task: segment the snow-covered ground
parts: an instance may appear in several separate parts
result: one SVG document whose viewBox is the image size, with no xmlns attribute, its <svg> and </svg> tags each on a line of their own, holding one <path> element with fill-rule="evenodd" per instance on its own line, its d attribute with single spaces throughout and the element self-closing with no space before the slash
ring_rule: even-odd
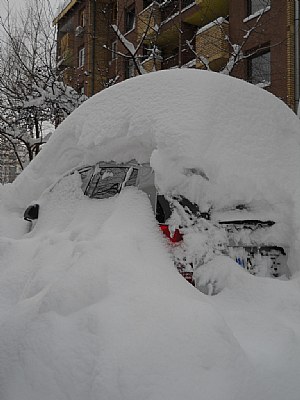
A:
<svg viewBox="0 0 300 400">
<path fill-rule="evenodd" d="M 262 90 L 232 78 L 201 71 L 173 70 L 135 78 L 115 86 L 88 100 L 59 127 L 41 153 L 12 184 L 0 187 L 0 398 L 4 400 L 142 400 L 196 399 L 225 400 L 298 400 L 300 391 L 300 298 L 299 251 L 300 195 L 299 191 L 300 159 L 299 120 L 279 100 Z M 220 256 L 203 266 L 197 280 L 201 283 L 214 282 L 219 292 L 216 296 L 206 296 L 186 282 L 174 268 L 146 195 L 135 188 L 127 188 L 116 197 L 102 200 L 89 199 L 82 194 L 79 174 L 68 175 L 50 191 L 46 189 L 63 174 L 75 167 L 103 160 L 129 161 L 134 158 L 141 162 L 150 162 L 156 174 L 156 183 L 163 193 L 181 193 L 202 206 L 225 210 L 235 204 L 245 203 L 257 214 L 265 213 L 283 226 L 291 251 L 289 267 L 293 274 L 289 281 L 250 276 L 228 257 Z M 29 233 L 29 222 L 23 221 L 22 214 L 27 205 L 39 201 L 41 215 Z"/>
</svg>

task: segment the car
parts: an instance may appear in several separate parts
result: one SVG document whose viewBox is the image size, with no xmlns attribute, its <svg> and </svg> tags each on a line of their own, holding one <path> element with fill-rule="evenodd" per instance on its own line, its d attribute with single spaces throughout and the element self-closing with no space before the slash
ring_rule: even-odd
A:
<svg viewBox="0 0 300 400">
<path fill-rule="evenodd" d="M 104 90 L 86 101 L 58 126 L 48 142 L 12 184 L 1 188 L 1 315 L 3 359 L 3 392 L 14 399 L 22 389 L 22 398 L 110 398 L 126 400 L 136 398 L 195 399 L 201 397 L 221 399 L 282 398 L 289 392 L 296 398 L 299 392 L 297 339 L 294 334 L 298 329 L 300 234 L 300 121 L 282 102 L 269 93 L 245 82 L 221 74 L 183 69 L 160 71 L 133 78 Z M 291 274 L 291 281 L 285 282 L 284 267 L 279 272 L 268 268 L 284 260 Z M 186 282 L 175 269 L 173 264 L 194 286 Z M 20 376 L 21 388 L 12 378 Z M 201 291 L 215 297 L 208 299 Z M 226 385 L 212 385 L 221 381 Z"/>
<path fill-rule="evenodd" d="M 198 223 L 202 221 L 208 221 L 226 232 L 225 246 L 220 249 L 220 253 L 229 255 L 241 267 L 253 275 L 274 277 L 272 278 L 289 277 L 290 273 L 287 264 L 288 250 L 284 245 L 262 238 L 268 236 L 269 231 L 276 225 L 274 221 L 266 220 L 251 219 L 251 211 L 244 205 L 237 205 L 233 208 L 228 210 L 217 210 L 211 209 L 207 212 L 201 211 L 198 205 L 181 196 L 173 198 L 160 194 L 158 189 L 155 185 L 154 173 L 149 163 L 139 164 L 135 159 L 127 163 L 107 162 L 99 162 L 93 165 L 83 166 L 75 169 L 62 176 L 58 181 L 47 190 L 51 192 L 60 181 L 66 176 L 78 173 L 81 178 L 81 188 L 85 196 L 94 199 L 106 199 L 117 195 L 126 187 L 134 186 L 147 194 L 157 221 L 161 231 L 168 240 L 168 247 L 173 258 L 175 265 L 182 276 L 189 282 L 194 285 L 193 273 L 195 266 L 192 261 L 185 262 L 186 255 L 178 259 L 175 252 L 184 240 L 184 229 L 181 225 L 175 229 L 170 228 L 169 222 L 176 205 L 180 207 Z M 31 224 L 39 218 L 40 204 L 36 203 L 29 206 L 24 213 L 24 219 Z M 232 220 L 232 214 L 236 216 Z M 239 218 L 235 219 L 238 213 Z"/>
<path fill-rule="evenodd" d="M 135 186 L 147 194 L 161 230 L 168 239 L 168 246 L 178 269 L 192 281 L 193 272 L 215 254 L 227 254 L 243 269 L 253 275 L 285 279 L 298 270 L 300 210 L 300 190 L 297 183 L 300 178 L 300 161 L 299 119 L 279 100 L 266 91 L 234 78 L 206 71 L 180 69 L 147 74 L 115 85 L 90 98 L 61 123 L 40 153 L 26 168 L 12 186 L 15 202 L 14 208 L 27 209 L 24 216 L 32 226 L 44 209 L 40 197 L 45 190 L 50 191 L 65 176 L 76 173 L 81 176 L 83 192 L 86 196 L 100 200 L 116 195 L 129 186 Z"/>
</svg>

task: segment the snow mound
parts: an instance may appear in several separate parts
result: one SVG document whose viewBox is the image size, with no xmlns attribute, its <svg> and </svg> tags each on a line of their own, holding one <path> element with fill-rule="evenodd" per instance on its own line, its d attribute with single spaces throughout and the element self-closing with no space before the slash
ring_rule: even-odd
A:
<svg viewBox="0 0 300 400">
<path fill-rule="evenodd" d="M 272 203 L 274 197 L 280 202 L 286 202 L 296 191 L 295 183 L 300 174 L 299 119 L 281 101 L 265 91 L 238 79 L 210 72 L 184 69 L 158 72 L 131 79 L 107 89 L 88 100 L 67 118 L 58 128 L 39 156 L 31 163 L 16 181 L 13 189 L 19 193 L 16 201 L 24 206 L 40 195 L 41 191 L 61 174 L 78 165 L 112 160 L 124 162 L 134 158 L 139 162 L 151 162 L 156 174 L 157 182 L 163 192 L 180 185 L 196 200 L 200 201 L 197 187 L 205 185 L 206 197 L 223 205 L 224 201 L 241 200 L 248 202 L 254 199 L 267 198 Z M 201 177 L 185 172 L 196 168 L 204 172 L 210 181 L 208 185 Z"/>
<path fill-rule="evenodd" d="M 5 400 L 96 399 L 132 400 L 149 399 L 198 399 L 199 395 L 214 400 L 247 398 L 253 380 L 259 387 L 259 381 L 245 355 L 221 316 L 214 310 L 204 296 L 185 281 L 174 268 L 166 252 L 146 195 L 131 187 L 113 199 L 93 200 L 81 196 L 79 178 L 73 175 L 66 178 L 52 191 L 42 195 L 43 212 L 33 231 L 22 240 L 1 239 L 0 290 L 0 398 Z"/>
<path fill-rule="evenodd" d="M 130 79 L 105 90 L 85 102 L 60 125 L 40 154 L 4 193 L 4 201 L 9 206 L 23 209 L 33 201 L 37 201 L 44 189 L 69 170 L 80 165 L 113 160 L 123 163 L 135 158 L 139 163 L 150 162 L 155 172 L 156 183 L 162 193 L 179 193 L 199 204 L 202 211 L 212 210 L 226 210 L 244 203 L 252 213 L 280 223 L 285 237 L 276 236 L 277 242 L 290 248 L 289 265 L 292 272 L 298 270 L 297 261 L 299 257 L 300 239 L 300 153 L 300 121 L 286 105 L 269 93 L 243 81 L 216 73 L 205 71 L 183 69 L 160 72 Z"/>
<path fill-rule="evenodd" d="M 251 204 L 251 214 L 285 221 L 293 234 L 295 250 L 299 236 L 299 121 L 288 108 L 271 95 L 242 81 L 203 71 L 162 71 L 132 79 L 108 89 L 90 99 L 62 123 L 40 154 L 13 183 L 0 189 L 0 398 L 7 400 L 142 400 L 194 400 L 198 399 L 223 400 L 299 400 L 300 323 L 300 277 L 296 274 L 289 282 L 250 276 L 226 257 L 218 257 L 203 267 L 202 274 L 197 277 L 199 286 L 213 286 L 219 294 L 211 297 L 205 296 L 185 281 L 175 269 L 169 257 L 146 195 L 134 188 L 127 188 L 114 198 L 95 200 L 83 196 L 78 173 L 66 176 L 49 191 L 45 189 L 73 167 L 108 160 L 150 162 L 155 171 L 157 184 L 163 192 L 180 192 L 203 207 L 212 205 L 224 212 L 240 202 Z M 25 235 L 27 225 L 21 218 L 25 207 L 32 201 L 39 201 L 42 210 L 33 230 Z"/>
</svg>

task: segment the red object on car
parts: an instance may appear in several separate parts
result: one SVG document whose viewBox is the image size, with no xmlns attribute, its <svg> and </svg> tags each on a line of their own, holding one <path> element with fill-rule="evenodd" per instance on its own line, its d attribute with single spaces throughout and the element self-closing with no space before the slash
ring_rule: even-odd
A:
<svg viewBox="0 0 300 400">
<path fill-rule="evenodd" d="M 165 224 L 160 224 L 160 228 L 166 237 L 168 237 L 171 242 L 173 243 L 177 243 L 183 240 L 183 236 L 178 229 L 176 229 L 173 235 L 171 233 L 169 229 L 169 226 Z"/>
</svg>

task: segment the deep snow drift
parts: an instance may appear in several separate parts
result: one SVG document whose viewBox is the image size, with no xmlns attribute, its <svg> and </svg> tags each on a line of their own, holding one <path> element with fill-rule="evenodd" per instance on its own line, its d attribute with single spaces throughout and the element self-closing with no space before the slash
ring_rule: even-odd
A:
<svg viewBox="0 0 300 400">
<path fill-rule="evenodd" d="M 2 239 L 1 248 L 0 320 L 1 324 L 0 347 L 0 397 L 6 400 L 91 399 L 196 399 L 200 392 L 211 399 L 246 399 L 252 381 L 257 381 L 251 364 L 221 317 L 201 294 L 184 280 L 173 267 L 165 249 L 146 196 L 134 189 L 129 189 L 114 199 L 96 200 L 84 199 L 78 183 L 73 175 L 42 200 L 43 213 L 33 232 L 22 240 Z"/>
<path fill-rule="evenodd" d="M 61 124 L 41 154 L 21 175 L 13 185 L 8 201 L 9 205 L 25 208 L 32 200 L 37 200 L 43 190 L 68 170 L 79 165 L 112 160 L 125 162 L 134 158 L 141 162 L 150 162 L 156 173 L 156 182 L 162 192 L 178 190 L 192 200 L 198 202 L 202 209 L 208 208 L 223 209 L 233 204 L 246 203 L 255 211 L 262 209 L 270 219 L 283 223 L 291 249 L 290 268 L 293 272 L 298 269 L 294 260 L 299 258 L 299 253 L 294 254 L 299 245 L 300 207 L 300 187 L 295 183 L 300 181 L 300 157 L 299 120 L 288 107 L 272 95 L 245 82 L 219 74 L 195 70 L 171 70 L 143 76 L 123 82 L 108 89 L 90 99 Z M 195 170 L 199 173 L 189 173 Z"/>
<path fill-rule="evenodd" d="M 67 176 L 51 191 L 44 190 L 69 169 L 101 160 L 127 161 L 134 158 L 141 162 L 150 161 L 156 173 L 157 183 L 164 192 L 180 190 L 203 207 L 211 205 L 221 210 L 239 202 L 251 204 L 254 212 L 265 214 L 287 225 L 295 255 L 299 238 L 299 176 L 300 170 L 299 121 L 280 101 L 262 90 L 241 81 L 207 72 L 181 70 L 157 73 L 132 79 L 107 90 L 87 101 L 58 128 L 49 143 L 13 184 L 0 188 L 0 398 L 4 400 L 142 400 L 195 399 L 226 400 L 298 400 L 300 391 L 299 375 L 300 367 L 300 280 L 296 273 L 289 282 L 250 276 L 227 257 L 218 257 L 202 268 L 201 282 L 215 281 L 220 293 L 214 297 L 205 296 L 190 285 L 177 273 L 168 255 L 146 195 L 133 188 L 128 188 L 118 196 L 104 200 L 89 199 L 83 195 L 78 174 Z M 24 208 L 32 201 L 40 201 L 41 212 L 34 229 L 28 234 L 29 225 L 21 219 Z M 293 270 L 299 269 L 294 256 Z"/>
<path fill-rule="evenodd" d="M 39 157 L 27 169 L 17 181 L 16 185 L 23 193 L 19 201 L 27 202 L 32 200 L 34 188 L 40 195 L 42 188 L 57 176 L 78 165 L 110 160 L 125 161 L 135 158 L 140 162 L 148 162 L 150 157 L 156 172 L 165 171 L 159 183 L 164 188 L 178 182 L 183 172 L 183 167 L 201 168 L 213 184 L 221 187 L 233 199 L 242 197 L 249 198 L 259 194 L 264 197 L 279 196 L 278 192 L 287 192 L 288 197 L 295 189 L 295 177 L 299 169 L 299 120 L 285 105 L 273 96 L 245 82 L 218 74 L 194 70 L 172 70 L 151 74 L 120 83 L 91 98 L 62 123 Z M 31 194 L 25 192 L 25 185 L 30 185 Z"/>
</svg>

